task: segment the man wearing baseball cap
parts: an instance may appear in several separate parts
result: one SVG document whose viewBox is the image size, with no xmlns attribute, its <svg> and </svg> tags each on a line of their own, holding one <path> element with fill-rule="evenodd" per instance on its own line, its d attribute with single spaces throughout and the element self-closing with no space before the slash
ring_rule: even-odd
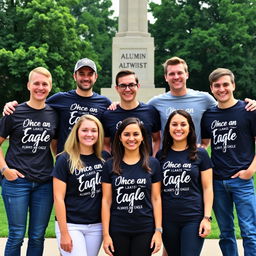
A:
<svg viewBox="0 0 256 256">
<path fill-rule="evenodd" d="M 79 117 L 85 114 L 91 114 L 95 116 L 101 120 L 103 113 L 111 103 L 111 102 L 108 98 L 97 93 L 93 92 L 93 86 L 98 78 L 97 71 L 95 62 L 87 58 L 82 59 L 78 60 L 74 68 L 73 76 L 77 86 L 75 90 L 71 90 L 67 92 L 60 92 L 55 94 L 48 98 L 46 102 L 57 111 L 59 119 L 58 130 L 58 134 L 57 153 L 63 151 L 65 141 L 69 133 Z M 13 101 L 6 104 L 4 111 L 5 114 L 10 114 L 15 110 L 15 106 L 18 104 L 17 101 Z"/>
</svg>

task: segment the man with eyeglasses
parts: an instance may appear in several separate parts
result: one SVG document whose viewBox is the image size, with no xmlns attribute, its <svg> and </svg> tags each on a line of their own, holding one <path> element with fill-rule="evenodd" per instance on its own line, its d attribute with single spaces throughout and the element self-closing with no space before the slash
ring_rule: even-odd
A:
<svg viewBox="0 0 256 256">
<path fill-rule="evenodd" d="M 103 123 L 105 134 L 105 148 L 109 151 L 111 151 L 111 144 L 114 138 L 115 133 L 118 126 L 125 118 L 132 117 L 136 117 L 140 119 L 143 123 L 148 133 L 149 141 L 150 145 L 152 145 L 152 150 L 153 156 L 159 150 L 160 146 L 160 128 L 160 117 L 158 111 L 154 107 L 138 101 L 136 98 L 137 92 L 139 90 L 140 86 L 138 79 L 134 71 L 128 70 L 121 70 L 116 76 L 116 84 L 115 88 L 120 97 L 120 104 L 116 106 L 116 110 L 108 110 L 104 112 L 103 117 Z"/>
</svg>

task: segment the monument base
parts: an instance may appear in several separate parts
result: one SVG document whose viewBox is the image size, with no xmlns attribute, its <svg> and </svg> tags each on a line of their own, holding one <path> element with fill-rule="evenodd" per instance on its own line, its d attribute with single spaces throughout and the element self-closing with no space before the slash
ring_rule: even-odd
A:
<svg viewBox="0 0 256 256">
<path fill-rule="evenodd" d="M 113 38 L 112 47 L 112 85 L 116 84 L 115 83 L 115 78 L 117 73 L 121 70 L 128 69 L 134 71 L 138 77 L 141 87 L 146 88 L 154 88 L 154 41 L 153 37 L 135 36 L 116 37 Z"/>
<path fill-rule="evenodd" d="M 165 93 L 165 88 L 139 88 L 136 98 L 141 102 L 147 103 L 147 101 L 151 99 L 151 98 L 160 94 Z M 109 98 L 112 102 L 116 101 L 120 101 L 120 98 L 118 94 L 115 89 L 115 88 L 111 87 L 113 88 L 101 88 L 101 95 L 103 95 Z"/>
</svg>

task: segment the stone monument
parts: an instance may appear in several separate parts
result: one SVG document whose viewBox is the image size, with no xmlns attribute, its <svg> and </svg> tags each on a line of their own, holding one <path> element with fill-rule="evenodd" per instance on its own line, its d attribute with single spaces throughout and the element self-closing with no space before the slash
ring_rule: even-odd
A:
<svg viewBox="0 0 256 256">
<path fill-rule="evenodd" d="M 147 0 L 119 0 L 119 18 L 118 31 L 113 39 L 112 46 L 112 88 L 102 88 L 101 93 L 109 98 L 113 101 L 119 100 L 119 97 L 114 88 L 115 84 L 115 77 L 118 72 L 123 69 L 131 69 L 137 73 L 141 86 L 139 90 L 138 97 L 139 100 L 145 102 L 154 96 L 164 92 L 164 88 L 155 88 L 154 83 L 154 40 L 148 32 L 147 7 Z"/>
</svg>

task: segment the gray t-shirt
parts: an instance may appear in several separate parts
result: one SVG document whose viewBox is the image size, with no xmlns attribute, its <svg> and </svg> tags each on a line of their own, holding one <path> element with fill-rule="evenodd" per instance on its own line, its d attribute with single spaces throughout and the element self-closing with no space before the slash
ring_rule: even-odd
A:
<svg viewBox="0 0 256 256">
<path fill-rule="evenodd" d="M 160 114 L 161 122 L 161 129 L 162 135 L 168 118 L 171 113 L 175 110 L 181 109 L 187 111 L 192 117 L 194 123 L 197 136 L 197 142 L 201 144 L 201 133 L 200 124 L 203 113 L 208 109 L 214 106 L 217 104 L 215 100 L 209 93 L 195 90 L 189 88 L 186 95 L 182 96 L 175 96 L 171 95 L 170 91 L 167 92 L 154 97 L 147 102 L 156 108 Z"/>
</svg>

